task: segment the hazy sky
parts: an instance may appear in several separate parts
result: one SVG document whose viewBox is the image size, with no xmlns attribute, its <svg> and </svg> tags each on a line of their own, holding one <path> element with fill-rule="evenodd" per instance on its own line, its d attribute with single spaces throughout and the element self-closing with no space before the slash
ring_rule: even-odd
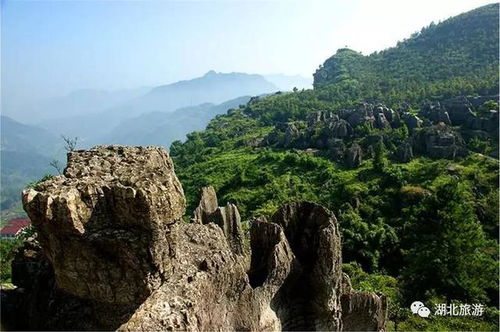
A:
<svg viewBox="0 0 500 332">
<path fill-rule="evenodd" d="M 491 2 L 479 0 L 414 0 L 275 1 L 71 1 L 35 1 L 1 0 L 1 62 L 2 104 L 13 106 L 41 98 L 65 94 L 80 88 L 116 89 L 158 85 L 199 76 L 211 69 L 222 72 L 273 73 L 300 74 L 309 77 L 319 65 L 339 48 L 347 46 L 366 54 L 389 47 L 424 26 Z"/>
</svg>

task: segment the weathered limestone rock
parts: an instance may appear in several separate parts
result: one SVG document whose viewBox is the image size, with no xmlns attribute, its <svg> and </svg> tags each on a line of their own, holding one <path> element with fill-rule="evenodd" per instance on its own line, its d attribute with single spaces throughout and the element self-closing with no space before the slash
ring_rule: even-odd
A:
<svg viewBox="0 0 500 332">
<path fill-rule="evenodd" d="M 387 319 L 387 299 L 383 296 L 376 295 L 378 294 L 358 292 L 353 291 L 342 295 L 341 301 L 342 305 L 342 321 L 344 331 L 386 331 Z"/>
<path fill-rule="evenodd" d="M 455 125 L 462 125 L 474 117 L 474 113 L 472 112 L 471 108 L 473 108 L 472 104 L 464 97 L 458 97 L 452 99 L 446 100 L 441 102 L 441 104 L 448 114 L 452 124 Z"/>
<path fill-rule="evenodd" d="M 292 123 L 290 123 L 285 130 L 285 135 L 283 145 L 285 147 L 290 147 L 293 142 L 299 135 L 299 132 L 295 125 Z"/>
<path fill-rule="evenodd" d="M 330 124 L 331 136 L 334 138 L 342 138 L 351 136 L 353 133 L 353 129 L 349 123 L 345 120 L 341 119 Z"/>
<path fill-rule="evenodd" d="M 454 159 L 465 156 L 467 154 L 462 137 L 450 127 L 442 123 L 440 123 L 434 126 L 425 128 L 413 137 L 413 146 L 415 150 L 432 158 L 439 158 Z"/>
<path fill-rule="evenodd" d="M 168 275 L 171 245 L 168 239 L 170 235 L 170 226 L 184 215 L 185 201 L 181 185 L 173 171 L 173 163 L 162 148 L 130 148 L 111 146 L 95 148 L 87 151 L 75 151 L 68 154 L 68 164 L 63 176 L 55 177 L 23 192 L 23 205 L 38 233 L 38 238 L 48 260 L 53 267 L 58 287 L 74 296 L 103 302 L 126 304 L 143 301 Z"/>
<path fill-rule="evenodd" d="M 381 129 L 391 128 L 389 121 L 386 118 L 383 112 L 379 112 L 374 114 L 375 120 L 375 127 Z"/>
<path fill-rule="evenodd" d="M 361 330 L 384 330 L 386 305 L 370 293 L 366 299 L 355 294 L 341 271 L 341 243 L 337 222 L 332 212 L 317 204 L 305 202 L 288 204 L 278 210 L 269 223 L 264 219 L 253 222 L 250 232 L 251 257 L 243 250 L 239 214 L 234 204 L 219 208 L 214 188 L 204 188 L 192 223 L 181 222 L 185 201 L 182 189 L 173 170 L 172 162 L 164 149 L 110 146 L 69 153 L 65 174 L 46 181 L 24 192 L 23 203 L 37 231 L 39 243 L 28 241 L 16 257 L 14 268 L 14 281 L 20 288 L 1 292 L 3 323 L 14 329 L 61 330 L 141 330 L 232 331 L 321 330 L 338 331 L 353 326 Z M 348 301 L 341 300 L 341 296 L 349 296 Z"/>
<path fill-rule="evenodd" d="M 341 163 L 339 162 L 343 162 L 345 151 L 345 145 L 343 140 L 341 139 L 332 139 L 328 140 L 328 146 L 331 158 L 335 161 Z"/>
<path fill-rule="evenodd" d="M 311 126 L 321 122 L 333 122 L 339 120 L 339 117 L 331 112 L 327 111 L 316 111 L 318 112 L 313 112 L 308 115 L 307 119 L 309 126 Z"/>
<path fill-rule="evenodd" d="M 372 107 L 368 104 L 367 104 L 362 105 L 362 106 L 347 117 L 347 120 L 352 127 L 356 127 L 363 124 L 366 124 L 371 126 L 374 122 L 375 120 L 373 113 Z"/>
<path fill-rule="evenodd" d="M 408 113 L 404 113 L 401 118 L 406 125 L 407 125 L 408 129 L 412 130 L 416 128 L 418 128 L 422 126 L 422 120 L 418 117 L 415 115 Z"/>
<path fill-rule="evenodd" d="M 353 168 L 357 167 L 361 164 L 362 160 L 362 155 L 363 153 L 361 148 L 358 144 L 354 143 L 351 147 L 346 150 L 344 158 L 345 163 L 347 167 Z"/>
<path fill-rule="evenodd" d="M 73 297 L 61 291 L 55 287 L 55 278 L 52 268 L 43 255 L 41 246 L 35 238 L 30 238 L 16 251 L 12 265 L 12 281 L 18 288 L 1 292 L 1 317 L 2 327 L 7 330 L 87 330 L 96 329 L 96 325 L 103 329 L 113 328 L 112 323 L 99 325 L 94 311 L 87 301 Z"/>
<path fill-rule="evenodd" d="M 400 145 L 397 148 L 394 154 L 395 159 L 399 162 L 403 163 L 407 163 L 413 159 L 413 150 L 411 144 L 407 142 L 405 142 Z"/>
<path fill-rule="evenodd" d="M 174 252 L 175 262 L 172 275 L 142 303 L 129 319 L 120 326 L 121 330 L 133 331 L 142 330 L 148 331 L 169 330 L 183 330 L 194 331 L 261 330 L 259 317 L 261 312 L 254 306 L 252 289 L 249 284 L 245 268 L 238 258 L 229 248 L 221 228 L 213 223 L 206 225 L 191 223 L 174 225 L 172 231 L 175 235 L 174 240 L 176 244 Z"/>
<path fill-rule="evenodd" d="M 273 301 L 274 308 L 282 324 L 283 330 L 320 330 L 337 331 L 341 329 L 341 317 L 340 302 L 342 278 L 340 236 L 336 219 L 334 214 L 316 203 L 300 202 L 286 205 L 279 209 L 270 220 L 282 228 L 295 258 L 290 274 Z"/>
<path fill-rule="evenodd" d="M 386 119 L 392 124 L 394 124 L 398 122 L 400 120 L 399 113 L 393 110 L 386 107 L 382 107 L 383 114 L 384 114 Z"/>
<path fill-rule="evenodd" d="M 215 212 L 218 207 L 218 202 L 216 194 L 214 188 L 211 186 L 207 187 L 203 187 L 201 190 L 201 195 L 200 202 L 198 206 L 194 212 L 193 222 L 203 223 L 203 220 L 207 220 L 208 216 Z"/>
<path fill-rule="evenodd" d="M 218 200 L 214 188 L 210 186 L 202 188 L 201 200 L 197 208 L 194 213 L 194 221 L 203 224 L 214 223 L 222 229 L 226 237 L 228 242 L 234 253 L 239 254 L 243 254 L 243 236 L 241 226 L 241 218 L 237 207 L 233 204 L 228 203 L 226 207 L 218 207 Z"/>
<path fill-rule="evenodd" d="M 443 108 L 439 102 L 435 103 L 431 103 L 424 105 L 422 113 L 423 115 L 435 124 L 441 122 L 447 125 L 451 125 L 452 124 L 447 111 Z"/>
</svg>

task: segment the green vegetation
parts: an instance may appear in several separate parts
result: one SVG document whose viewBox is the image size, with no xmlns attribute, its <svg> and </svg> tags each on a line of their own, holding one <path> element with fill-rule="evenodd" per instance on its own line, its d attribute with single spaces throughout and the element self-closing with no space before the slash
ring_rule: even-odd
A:
<svg viewBox="0 0 500 332">
<path fill-rule="evenodd" d="M 498 19 L 498 4 L 491 4 L 449 19 L 439 24 L 433 23 L 392 48 L 366 56 L 349 49 L 341 49 L 323 64 L 315 75 L 315 87 L 323 87 L 320 99 L 336 101 L 344 99 L 342 91 L 347 87 L 350 92 L 346 99 L 383 100 L 391 107 L 401 103 L 418 104 L 424 99 L 438 100 L 459 95 L 469 95 L 477 93 L 482 95 L 498 93 L 498 56 L 499 52 L 498 43 L 499 26 Z"/>
<path fill-rule="evenodd" d="M 487 155 L 498 149 L 498 129 L 487 135 L 468 137 L 471 131 L 458 125 L 437 127 L 466 137 L 463 147 L 467 152 L 461 158 L 432 159 L 419 152 L 407 163 L 396 162 L 393 155 L 399 145 L 411 139 L 417 140 L 432 127 L 411 130 L 403 123 L 383 130 L 363 125 L 355 127 L 353 136 L 342 141 L 347 144 L 360 143 L 378 136 L 371 152 L 367 153 L 358 167 L 349 168 L 331 158 L 331 151 L 325 148 L 307 146 L 311 140 L 292 148 L 266 142 L 272 133 L 278 142 L 287 139 L 285 132 L 275 128 L 292 123 L 298 132 L 307 132 L 315 140 L 321 140 L 326 126 L 307 127 L 308 116 L 319 111 L 340 114 L 343 108 L 354 108 L 359 101 L 381 102 L 393 108 L 403 107 L 411 114 L 426 118 L 420 107 L 427 100 L 439 101 L 449 97 L 490 94 L 498 92 L 498 4 L 489 5 L 426 28 L 394 48 L 367 57 L 345 48 L 328 60 L 315 74 L 315 90 L 305 90 L 253 99 L 246 105 L 214 118 L 204 131 L 189 134 L 186 142 L 173 142 L 171 153 L 187 197 L 189 212 L 197 205 L 200 186 L 214 185 L 222 204 L 229 202 L 236 203 L 245 221 L 260 215 L 270 215 L 282 204 L 293 201 L 306 200 L 319 203 L 334 211 L 339 221 L 343 244 L 343 259 L 356 289 L 383 292 L 390 300 L 391 330 L 498 330 L 498 206 L 498 160 Z M 416 299 L 430 304 L 444 302 L 481 303 L 489 307 L 483 317 L 433 317 L 427 320 L 414 316 L 405 309 Z M 472 111 L 481 117 L 498 105 L 490 101 Z"/>
<path fill-rule="evenodd" d="M 20 247 L 26 239 L 33 235 L 35 231 L 33 226 L 29 226 L 20 230 L 18 234 L 14 238 L 10 239 L 4 239 L 0 240 L 0 284 L 10 283 L 12 275 L 11 266 L 12 261 L 16 252 L 16 249 Z"/>
</svg>

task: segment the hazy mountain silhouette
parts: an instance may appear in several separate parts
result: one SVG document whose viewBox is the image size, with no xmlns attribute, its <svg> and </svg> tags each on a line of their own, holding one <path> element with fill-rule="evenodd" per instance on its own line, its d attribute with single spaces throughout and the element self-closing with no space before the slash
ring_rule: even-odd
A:
<svg viewBox="0 0 500 332">
<path fill-rule="evenodd" d="M 7 208 L 20 201 L 20 193 L 23 187 L 31 181 L 37 180 L 47 173 L 56 171 L 48 165 L 53 158 L 64 153 L 62 145 L 62 140 L 44 129 L 34 126 L 23 124 L 5 116 L 1 116 L 1 147 L 0 151 L 1 171 L 1 194 L 0 206 L 2 209 Z"/>
<path fill-rule="evenodd" d="M 43 121 L 39 124 L 52 132 L 69 136 L 77 136 L 81 138 L 83 144 L 90 144 L 99 138 L 109 134 L 111 130 L 125 120 L 133 118 L 145 113 L 158 112 L 171 112 L 183 107 L 194 106 L 205 103 L 218 104 L 242 96 L 250 96 L 277 91 L 277 87 L 266 80 L 263 76 L 240 73 L 218 73 L 211 71 L 201 77 L 156 87 L 144 94 L 115 106 L 99 112 L 91 112 L 75 116 L 63 117 Z"/>
<path fill-rule="evenodd" d="M 98 138 L 96 143 L 103 144 L 147 145 L 161 145 L 168 148 L 173 141 L 178 140 L 184 140 L 186 134 L 190 132 L 204 129 L 209 121 L 218 114 L 223 114 L 232 108 L 237 108 L 239 105 L 246 104 L 251 96 L 244 96 L 216 105 L 210 103 L 206 103 L 195 106 L 181 108 L 173 112 L 152 112 L 143 114 L 137 117 L 131 118 L 124 121 L 117 126 L 108 134 L 102 137 Z"/>
</svg>

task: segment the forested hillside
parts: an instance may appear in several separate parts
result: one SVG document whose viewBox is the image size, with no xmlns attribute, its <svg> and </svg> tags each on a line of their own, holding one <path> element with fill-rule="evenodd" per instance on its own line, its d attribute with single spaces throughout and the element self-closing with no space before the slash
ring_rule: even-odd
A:
<svg viewBox="0 0 500 332">
<path fill-rule="evenodd" d="M 390 297 L 392 328 L 420 330 L 498 330 L 498 98 L 498 4 L 492 4 L 430 26 L 393 48 L 368 56 L 346 49 L 340 50 L 315 72 L 315 89 L 251 99 L 248 104 L 216 117 L 204 131 L 190 133 L 186 142 L 175 141 L 170 148 L 177 172 L 187 195 L 189 209 L 194 209 L 202 186 L 213 185 L 222 201 L 236 203 L 246 221 L 261 215 L 267 216 L 288 201 L 307 200 L 323 204 L 335 212 L 341 227 L 344 263 L 358 288 L 382 292 Z M 436 303 L 482 303 L 489 308 L 480 318 L 443 317 L 419 318 L 403 309 L 416 299 L 426 302 L 432 311 Z"/>
<path fill-rule="evenodd" d="M 28 183 L 36 180 L 46 174 L 55 172 L 55 170 L 49 165 L 51 161 L 64 154 L 62 139 L 39 127 L 26 125 L 17 122 L 6 116 L 1 116 L 1 146 L 0 151 L 1 169 L 0 176 L 1 182 L 0 199 L 0 209 L 18 208 L 20 211 L 20 194 L 24 186 Z"/>
<path fill-rule="evenodd" d="M 365 56 L 353 50 L 341 49 L 321 66 L 314 75 L 314 87 L 324 87 L 321 98 L 333 101 L 358 98 L 383 100 L 387 103 L 392 104 L 404 102 L 417 103 L 423 99 L 436 100 L 460 95 L 475 94 L 496 94 L 498 90 L 498 36 L 499 32 L 498 11 L 498 4 L 491 4 L 449 19 L 437 25 L 433 23 L 401 42 L 395 47 Z M 340 92 L 349 93 L 346 97 Z"/>
</svg>

